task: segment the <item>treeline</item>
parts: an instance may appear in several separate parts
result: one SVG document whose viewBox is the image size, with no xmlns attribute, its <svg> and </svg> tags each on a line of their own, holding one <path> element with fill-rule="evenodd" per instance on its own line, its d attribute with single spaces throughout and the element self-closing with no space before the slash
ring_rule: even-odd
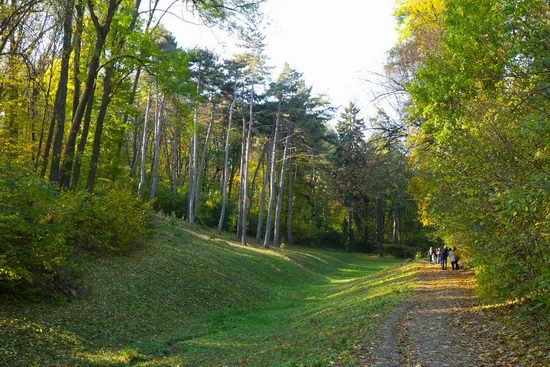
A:
<svg viewBox="0 0 550 367">
<path fill-rule="evenodd" d="M 416 205 L 407 192 L 407 154 L 401 140 L 375 134 L 365 139 L 366 126 L 353 103 L 343 111 L 334 130 L 326 125 L 336 114 L 325 97 L 314 95 L 300 73 L 286 65 L 277 78 L 271 81 L 261 34 L 249 25 L 258 15 L 258 3 L 243 0 L 213 1 L 183 1 L 205 24 L 231 27 L 241 38 L 243 52 L 225 61 L 206 49 L 182 49 L 159 22 L 169 9 L 160 9 L 158 0 L 142 5 L 140 0 L 45 0 L 0 2 L 0 140 L 0 212 L 1 218 L 0 277 L 7 280 L 32 279 L 37 274 L 53 273 L 77 249 L 120 249 L 139 236 L 146 220 L 146 205 L 190 222 L 235 232 L 243 244 L 253 240 L 267 247 L 293 243 L 340 246 L 351 249 L 410 256 L 427 240 L 416 216 Z M 383 113 L 372 120 L 375 126 L 383 122 Z M 237 25 L 237 18 L 249 21 Z"/>
<path fill-rule="evenodd" d="M 503 299 L 515 297 L 532 300 L 536 310 L 550 310 L 550 151 L 549 44 L 548 3 L 540 0 L 459 0 L 455 1 L 426 0 L 422 1 L 404 1 L 398 9 L 402 39 L 392 53 L 387 69 L 395 91 L 406 91 L 410 98 L 402 105 L 408 124 L 399 127 L 410 131 L 413 150 L 411 160 L 414 173 L 412 191 L 418 200 L 423 220 L 435 226 L 436 232 L 448 245 L 461 247 L 475 266 L 480 288 L 487 296 Z"/>
</svg>

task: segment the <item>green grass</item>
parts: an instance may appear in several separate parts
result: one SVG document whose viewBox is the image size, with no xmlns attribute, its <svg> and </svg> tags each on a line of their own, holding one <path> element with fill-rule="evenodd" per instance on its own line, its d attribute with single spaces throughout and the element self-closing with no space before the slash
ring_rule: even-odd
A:
<svg viewBox="0 0 550 367">
<path fill-rule="evenodd" d="M 413 288 L 413 265 L 403 265 L 402 261 L 336 251 L 295 247 L 281 252 L 241 246 L 228 238 L 213 239 L 213 233 L 203 230 L 192 230 L 180 224 L 156 219 L 155 232 L 145 245 L 126 255 L 79 259 L 83 275 L 80 296 L 74 302 L 46 301 L 32 304 L 16 299 L 0 299 L 0 365 L 21 366 L 37 365 L 140 366 L 323 366 L 336 359 L 353 366 L 353 347 L 373 334 L 384 315 Z"/>
</svg>

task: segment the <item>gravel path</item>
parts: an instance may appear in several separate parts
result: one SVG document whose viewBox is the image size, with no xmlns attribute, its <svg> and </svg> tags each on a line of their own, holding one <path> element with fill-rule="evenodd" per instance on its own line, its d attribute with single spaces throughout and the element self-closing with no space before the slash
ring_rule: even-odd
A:
<svg viewBox="0 0 550 367">
<path fill-rule="evenodd" d="M 375 347 L 372 358 L 365 366 L 382 367 L 411 366 L 416 367 L 434 367 L 491 366 L 498 365 L 485 353 L 479 352 L 495 350 L 499 345 L 492 337 L 492 330 L 496 325 L 474 307 L 479 305 L 474 293 L 473 273 L 469 271 L 442 271 L 437 266 L 429 264 L 421 264 L 419 274 L 419 286 L 408 299 L 395 309 L 382 326 L 379 336 L 379 345 Z"/>
</svg>

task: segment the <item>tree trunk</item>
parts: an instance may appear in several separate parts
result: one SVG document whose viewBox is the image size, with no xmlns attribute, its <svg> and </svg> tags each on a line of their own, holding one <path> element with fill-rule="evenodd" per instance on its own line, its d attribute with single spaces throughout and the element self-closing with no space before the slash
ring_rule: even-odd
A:
<svg viewBox="0 0 550 367">
<path fill-rule="evenodd" d="M 250 185 L 250 191 L 248 196 L 250 199 L 248 205 L 247 212 L 247 216 L 249 216 L 251 211 L 253 200 L 255 196 L 255 186 L 257 179 L 258 174 L 261 167 L 263 163 L 265 156 L 269 149 L 269 143 L 265 143 L 263 149 L 254 172 L 251 184 Z"/>
<path fill-rule="evenodd" d="M 228 188 L 228 200 L 230 200 L 232 196 L 233 186 L 235 176 L 237 169 L 237 165 L 235 161 L 236 160 L 232 160 L 230 165 L 231 165 L 230 173 L 229 177 Z"/>
<path fill-rule="evenodd" d="M 242 231 L 242 223 L 243 215 L 242 217 L 243 210 L 242 206 L 243 202 L 243 196 L 244 164 L 246 140 L 246 119 L 243 115 L 242 129 L 241 146 L 240 167 L 239 171 L 240 171 L 239 185 L 238 204 L 238 210 L 237 233 L 237 237 L 241 239 Z"/>
<path fill-rule="evenodd" d="M 200 206 L 201 194 L 202 190 L 201 185 L 202 177 L 204 173 L 206 160 L 206 156 L 208 152 L 208 146 L 215 114 L 216 105 L 212 102 L 211 109 L 211 114 L 208 125 L 201 157 L 199 168 L 197 175 L 196 187 L 194 196 L 195 204 L 194 203 L 195 216 L 197 216 L 199 211 Z"/>
<path fill-rule="evenodd" d="M 66 143 L 60 173 L 60 182 L 64 188 L 69 186 L 72 169 L 76 139 L 84 113 L 85 107 L 90 97 L 90 93 L 96 81 L 99 70 L 99 65 L 100 59 L 110 27 L 112 20 L 121 0 L 110 0 L 105 18 L 104 23 L 100 25 L 93 8 L 93 4 L 92 0 L 87 0 L 90 14 L 96 30 L 96 39 L 89 64 L 85 86 L 81 97 L 75 112 L 71 128 L 68 139 Z M 110 100 L 110 95 L 111 85 L 110 81 L 115 67 L 111 64 L 107 69 L 103 80 L 104 86 L 104 91 L 94 137 L 94 143 L 88 178 L 87 188 L 89 192 L 93 192 L 98 161 L 102 130 L 107 107 Z"/>
<path fill-rule="evenodd" d="M 97 120 L 92 149 L 92 153 L 88 175 L 87 184 L 87 191 L 92 193 L 94 189 L 96 175 L 100 152 L 101 141 L 104 122 L 110 98 L 111 84 L 110 85 L 111 75 L 110 75 L 114 70 L 112 69 L 107 69 L 103 82 L 103 91 L 102 100 Z"/>
<path fill-rule="evenodd" d="M 222 186 L 221 190 L 222 194 L 222 203 L 221 209 L 220 216 L 217 229 L 218 233 L 221 233 L 224 223 L 226 207 L 227 199 L 227 184 L 228 180 L 229 160 L 229 155 L 230 139 L 232 123 L 233 115 L 234 108 L 236 103 L 236 98 L 234 94 L 233 100 L 230 106 L 229 111 L 228 125 L 227 127 L 225 144 L 224 155 L 224 166 Z"/>
<path fill-rule="evenodd" d="M 368 221 L 369 217 L 368 214 L 369 200 L 368 198 L 364 200 L 364 216 L 363 221 L 364 237 L 365 245 L 364 243 L 365 248 L 368 248 L 369 242 L 369 231 L 368 226 L 369 222 Z"/>
<path fill-rule="evenodd" d="M 159 96 L 157 91 L 156 104 L 156 110 L 155 112 L 156 118 L 154 130 L 154 155 L 152 175 L 151 183 L 151 187 L 150 200 L 154 199 L 156 195 L 158 183 L 158 171 L 160 156 L 160 149 L 162 121 L 163 117 L 164 100 L 164 96 Z"/>
<path fill-rule="evenodd" d="M 196 106 L 195 109 L 193 121 L 193 131 L 191 136 L 191 140 L 189 158 L 189 178 L 188 201 L 188 221 L 190 224 L 194 224 L 195 220 L 194 216 L 195 212 L 194 206 L 195 200 L 196 180 L 197 176 L 197 156 L 198 150 L 197 145 L 198 135 L 197 137 L 198 121 L 198 106 Z"/>
<path fill-rule="evenodd" d="M 287 225 L 287 242 L 289 246 L 293 245 L 292 226 L 293 202 L 293 185 L 295 177 L 297 173 L 297 168 L 295 168 L 293 174 L 290 169 L 288 177 L 288 182 L 287 205 L 287 219 L 286 217 Z M 292 167 L 292 165 L 289 166 Z"/>
<path fill-rule="evenodd" d="M 351 248 L 353 240 L 353 210 L 352 208 L 348 208 L 347 229 L 346 248 L 346 252 L 349 252 Z"/>
<path fill-rule="evenodd" d="M 289 120 L 289 130 L 285 140 L 285 144 L 283 154 L 279 184 L 276 210 L 275 214 L 274 237 L 274 245 L 279 247 L 281 239 L 280 227 L 282 208 L 283 197 L 284 191 L 284 184 L 286 168 L 290 146 L 291 139 L 292 133 L 292 124 Z"/>
<path fill-rule="evenodd" d="M 80 176 L 82 156 L 83 156 L 89 132 L 90 125 L 93 108 L 94 96 L 96 87 L 94 83 L 87 105 L 84 118 L 84 122 L 79 143 L 77 149 L 75 156 L 73 171 L 71 177 L 70 187 L 74 190 L 77 189 Z"/>
<path fill-rule="evenodd" d="M 276 158 L 278 138 L 278 132 L 280 123 L 281 101 L 279 101 L 278 106 L 273 137 L 271 155 L 270 154 L 271 161 L 269 165 L 270 189 L 268 204 L 268 208 L 266 216 L 266 227 L 264 239 L 264 247 L 268 249 L 271 234 L 272 214 L 275 195 L 276 178 L 277 162 Z"/>
<path fill-rule="evenodd" d="M 172 191 L 174 198 L 177 196 L 178 176 L 179 158 L 179 149 L 180 135 L 181 133 L 179 127 L 175 128 L 175 132 L 172 141 L 172 153 L 171 157 L 172 167 Z M 168 150 L 168 143 L 167 148 Z"/>
<path fill-rule="evenodd" d="M 246 246 L 247 224 L 247 207 L 249 199 L 248 186 L 248 179 L 250 155 L 251 137 L 253 122 L 254 91 L 254 80 L 252 80 L 251 91 L 251 95 L 249 111 L 249 121 L 246 141 L 245 158 L 244 173 L 243 178 L 243 182 L 242 225 L 241 244 Z"/>
<path fill-rule="evenodd" d="M 74 43 L 73 47 L 74 51 L 73 62 L 73 85 L 74 89 L 71 119 L 75 119 L 74 118 L 79 101 L 81 84 L 80 75 L 80 63 L 81 45 L 82 35 L 84 23 L 84 4 L 82 0 L 77 0 L 77 3 L 75 7 L 77 16 L 76 19 L 76 30 L 73 41 Z"/>
<path fill-rule="evenodd" d="M 74 0 L 66 0 L 63 17 L 64 21 L 63 26 L 63 43 L 61 63 L 58 86 L 54 108 L 54 113 L 53 117 L 55 129 L 55 134 L 53 138 L 52 154 L 49 177 L 49 182 L 60 182 L 60 173 L 59 169 L 65 125 L 65 112 L 70 58 L 72 46 L 72 24 L 74 8 Z"/>
<path fill-rule="evenodd" d="M 140 176 L 140 181 L 138 185 L 138 196 L 141 197 L 143 193 L 143 189 L 145 185 L 146 173 L 146 164 L 147 142 L 147 136 L 148 138 L 147 129 L 148 117 L 150 108 L 151 100 L 151 92 L 149 88 L 147 99 L 144 119 L 142 136 L 141 153 Z"/>
<path fill-rule="evenodd" d="M 262 182 L 262 187 L 260 197 L 256 234 L 256 241 L 259 242 L 261 241 L 263 224 L 263 215 L 265 204 L 265 200 L 267 184 L 269 180 L 269 172 L 268 168 L 271 161 L 270 154 L 271 156 L 271 152 L 269 149 L 271 146 L 271 141 L 270 139 L 266 145 L 268 152 L 267 163 L 265 164 L 263 181 Z"/>
<path fill-rule="evenodd" d="M 50 97 L 52 81 L 54 73 L 49 73 L 48 86 L 44 98 L 45 99 L 44 104 L 43 115 L 41 125 L 41 129 L 37 151 L 37 154 L 35 164 L 35 170 L 38 170 L 42 148 L 43 143 L 44 133 L 46 123 L 47 113 L 49 106 L 48 102 Z M 50 66 L 53 66 L 55 58 L 55 47 L 53 47 L 52 58 L 50 62 Z M 45 168 L 47 165 L 47 154 L 45 153 L 46 156 L 45 163 L 43 163 L 43 171 L 41 175 L 42 178 L 45 173 Z M 51 145 L 51 136 L 49 133 L 50 143 Z M 53 129 L 50 125 L 50 131 Z"/>
<path fill-rule="evenodd" d="M 376 236 L 378 251 L 378 256 L 383 256 L 383 251 L 384 229 L 384 198 L 377 198 L 376 203 Z"/>
<path fill-rule="evenodd" d="M 400 240 L 400 209 L 399 204 L 394 198 L 393 205 L 393 213 L 392 217 L 393 221 L 392 236 L 392 244 L 396 245 L 399 244 Z"/>
</svg>

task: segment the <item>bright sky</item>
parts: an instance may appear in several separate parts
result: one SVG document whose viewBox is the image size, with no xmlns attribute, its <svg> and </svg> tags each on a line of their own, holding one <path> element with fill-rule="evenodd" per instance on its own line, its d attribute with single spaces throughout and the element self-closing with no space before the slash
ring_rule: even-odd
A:
<svg viewBox="0 0 550 367">
<path fill-rule="evenodd" d="M 307 84 L 312 86 L 314 93 L 322 93 L 327 95 L 336 107 L 346 104 L 350 101 L 354 101 L 366 112 L 365 117 L 374 111 L 370 103 L 372 99 L 372 86 L 363 80 L 372 78 L 371 72 L 382 73 L 386 52 L 397 42 L 396 22 L 392 16 L 395 0 L 267 0 L 261 8 L 267 19 L 263 32 L 266 36 L 266 52 L 276 75 L 287 61 L 291 67 L 303 73 Z M 235 39 L 218 30 L 213 30 L 204 26 L 187 23 L 174 16 L 167 15 L 162 22 L 175 36 L 180 46 L 187 47 L 199 46 L 208 48 L 225 57 L 229 57 L 236 52 Z M 174 13 L 187 19 L 192 19 L 181 7 L 174 9 Z"/>
</svg>

